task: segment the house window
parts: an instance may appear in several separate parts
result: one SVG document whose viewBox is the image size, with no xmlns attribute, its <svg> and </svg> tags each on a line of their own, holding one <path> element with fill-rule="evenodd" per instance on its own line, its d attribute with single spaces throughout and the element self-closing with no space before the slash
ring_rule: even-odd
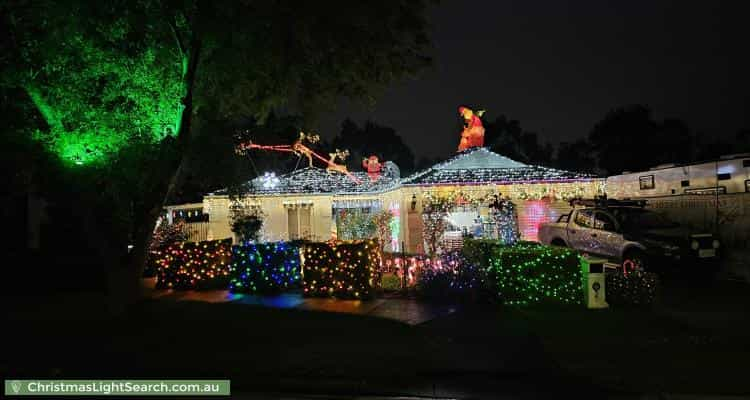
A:
<svg viewBox="0 0 750 400">
<path fill-rule="evenodd" d="M 646 175 L 648 176 L 643 176 L 639 177 L 640 190 L 647 190 L 654 189 L 655 187 L 654 179 L 654 175 Z"/>
<path fill-rule="evenodd" d="M 690 181 L 688 180 L 682 180 L 681 183 L 681 187 L 688 187 L 690 185 Z"/>
<path fill-rule="evenodd" d="M 288 226 L 288 234 L 290 240 L 307 239 L 311 238 L 312 234 L 311 217 L 311 212 L 312 208 L 309 206 L 293 206 L 287 208 Z"/>
<path fill-rule="evenodd" d="M 729 173 L 719 173 L 721 174 L 717 174 L 717 179 L 720 180 L 727 180 L 731 179 L 731 174 Z"/>
</svg>

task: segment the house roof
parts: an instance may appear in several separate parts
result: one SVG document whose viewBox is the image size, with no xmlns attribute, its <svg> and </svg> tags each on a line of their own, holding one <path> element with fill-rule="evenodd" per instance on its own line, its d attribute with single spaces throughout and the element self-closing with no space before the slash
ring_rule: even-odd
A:
<svg viewBox="0 0 750 400">
<path fill-rule="evenodd" d="M 548 182 L 594 179 L 595 175 L 568 171 L 545 167 L 524 164 L 493 152 L 484 147 L 474 147 L 457 154 L 452 157 L 429 168 L 402 179 L 402 184 L 407 185 L 462 184 L 475 184 L 494 183 L 498 184 L 519 183 Z"/>
<path fill-rule="evenodd" d="M 270 175 L 259 176 L 247 183 L 251 186 L 250 193 L 258 195 L 281 194 L 356 194 L 377 193 L 393 189 L 399 185 L 400 178 L 397 167 L 392 163 L 386 163 L 385 171 L 374 181 L 364 172 L 350 172 L 354 177 L 358 179 L 359 183 L 354 181 L 351 177 L 337 172 L 328 173 L 325 169 L 314 167 L 309 167 L 297 170 L 280 176 Z M 217 195 L 226 194 L 226 189 L 211 194 Z"/>
</svg>

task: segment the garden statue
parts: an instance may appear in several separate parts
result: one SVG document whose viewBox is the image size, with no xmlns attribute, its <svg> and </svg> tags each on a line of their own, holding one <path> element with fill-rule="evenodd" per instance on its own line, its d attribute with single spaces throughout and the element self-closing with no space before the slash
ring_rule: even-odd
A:
<svg viewBox="0 0 750 400">
<path fill-rule="evenodd" d="M 362 164 L 363 168 L 366 170 L 369 177 L 371 181 L 375 181 L 379 179 L 382 170 L 385 164 L 380 163 L 377 156 L 372 155 L 369 157 L 363 159 Z"/>
<path fill-rule="evenodd" d="M 458 148 L 458 152 L 474 147 L 482 147 L 484 144 L 484 135 L 485 131 L 480 118 L 483 114 L 485 110 L 482 110 L 475 112 L 467 107 L 461 106 L 458 110 L 464 121 L 464 127 L 461 135 L 461 139 Z"/>
</svg>

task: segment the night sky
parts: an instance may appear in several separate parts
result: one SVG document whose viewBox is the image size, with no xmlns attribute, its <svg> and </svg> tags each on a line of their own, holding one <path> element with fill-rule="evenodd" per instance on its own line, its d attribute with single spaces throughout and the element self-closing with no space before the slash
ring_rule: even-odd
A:
<svg viewBox="0 0 750 400">
<path fill-rule="evenodd" d="M 750 35 L 748 25 L 748 6 L 741 3 L 707 1 L 695 6 L 683 1 L 582 1 L 551 1 L 444 1 L 430 9 L 436 65 L 416 79 L 395 85 L 384 94 L 372 108 L 343 101 L 337 111 L 320 119 L 320 131 L 326 138 L 337 134 L 342 120 L 348 116 L 359 122 L 369 119 L 396 129 L 418 156 L 446 156 L 455 151 L 459 139 L 457 106 L 464 103 L 486 109 L 485 119 L 492 119 L 501 114 L 520 121 L 524 129 L 539 133 L 541 141 L 561 142 L 584 137 L 608 110 L 618 106 L 636 103 L 650 105 L 656 118 L 679 118 L 685 120 L 691 129 L 725 137 L 733 136 L 740 128 L 750 128 L 748 112 L 750 80 Z"/>
</svg>

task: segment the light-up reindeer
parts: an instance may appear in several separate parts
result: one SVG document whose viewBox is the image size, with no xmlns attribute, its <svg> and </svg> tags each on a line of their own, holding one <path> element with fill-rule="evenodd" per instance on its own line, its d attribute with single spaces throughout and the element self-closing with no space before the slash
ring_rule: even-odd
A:
<svg viewBox="0 0 750 400">
<path fill-rule="evenodd" d="M 315 134 L 305 134 L 302 130 L 299 134 L 299 138 L 293 143 L 292 148 L 293 152 L 299 157 L 303 156 L 307 157 L 309 163 L 309 167 L 313 167 L 313 162 L 312 157 L 314 153 L 311 149 L 303 144 L 303 141 L 307 140 L 311 144 L 317 143 L 320 139 L 319 135 Z"/>
<path fill-rule="evenodd" d="M 347 170 L 346 166 L 334 163 L 337 158 L 344 161 L 349 154 L 348 150 L 341 151 L 337 149 L 335 153 L 329 153 L 330 158 L 326 159 L 309 148 L 304 142 L 311 144 L 317 143 L 320 139 L 319 135 L 315 134 L 306 134 L 301 131 L 297 140 L 292 145 L 261 145 L 253 143 L 251 140 L 245 140 L 237 144 L 235 148 L 235 152 L 240 155 L 244 155 L 251 149 L 267 150 L 292 153 L 300 157 L 305 156 L 308 160 L 309 167 L 313 167 L 313 156 L 326 164 L 328 172 L 339 172 L 344 174 L 357 183 L 361 183 L 360 180 Z"/>
<path fill-rule="evenodd" d="M 346 175 L 350 175 L 346 165 L 340 164 L 336 164 L 337 157 L 343 163 L 349 155 L 349 151 L 336 149 L 335 153 L 329 153 L 329 160 L 327 161 L 328 165 L 326 169 L 328 173 L 334 172 L 338 172 L 342 173 Z"/>
</svg>

